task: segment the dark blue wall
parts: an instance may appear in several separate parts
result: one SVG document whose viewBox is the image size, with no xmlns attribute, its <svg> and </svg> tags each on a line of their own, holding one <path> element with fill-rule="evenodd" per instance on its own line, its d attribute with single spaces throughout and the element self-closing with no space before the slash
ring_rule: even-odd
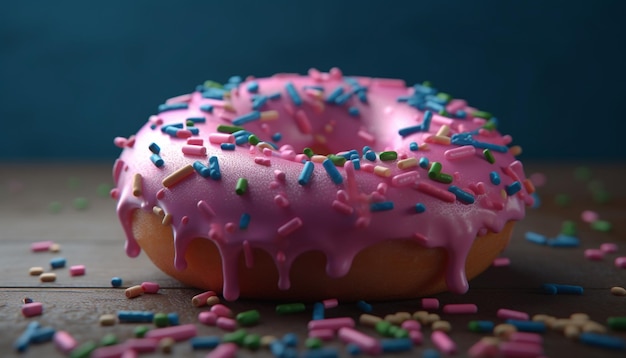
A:
<svg viewBox="0 0 626 358">
<path fill-rule="evenodd" d="M 354 1 L 288 1 L 135 1 L 101 2 L 79 1 L 5 1 L 0 16 L 0 160 L 31 159 L 85 159 L 112 160 L 120 151 L 112 145 L 113 136 L 133 134 L 164 98 L 188 92 L 205 79 L 224 81 L 232 74 L 264 76 L 277 72 L 306 72 L 310 66 L 325 70 L 338 65 L 345 73 L 404 78 L 411 84 L 428 79 L 441 90 L 469 100 L 471 104 L 494 113 L 501 121 L 500 128 L 525 148 L 523 158 L 601 158 L 626 159 L 626 150 L 619 151 L 626 126 L 626 70 L 626 1 Z"/>
</svg>

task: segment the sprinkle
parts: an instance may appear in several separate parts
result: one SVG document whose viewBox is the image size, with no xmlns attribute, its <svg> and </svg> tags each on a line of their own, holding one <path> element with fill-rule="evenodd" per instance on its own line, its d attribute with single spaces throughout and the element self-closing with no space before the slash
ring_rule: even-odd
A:
<svg viewBox="0 0 626 358">
<path fill-rule="evenodd" d="M 421 157 L 419 161 L 419 165 L 421 168 L 426 169 L 429 167 L 429 159 L 425 157 Z"/>
<path fill-rule="evenodd" d="M 618 286 L 613 286 L 615 287 L 611 287 L 610 291 L 612 295 L 619 296 L 626 296 L 626 289 L 622 287 Z"/>
<path fill-rule="evenodd" d="M 364 352 L 368 354 L 379 354 L 382 350 L 380 342 L 376 339 L 363 333 L 356 330 L 350 327 L 343 327 L 338 330 L 338 336 L 343 342 L 347 343 L 351 343 L 356 345 Z"/>
<path fill-rule="evenodd" d="M 162 184 L 164 186 L 170 188 L 176 185 L 195 171 L 192 165 L 187 165 L 182 167 L 165 178 L 163 179 Z"/>
<path fill-rule="evenodd" d="M 238 195 L 242 195 L 246 193 L 248 188 L 248 180 L 245 178 L 239 178 L 237 181 L 235 189 L 236 194 Z"/>
<path fill-rule="evenodd" d="M 160 113 L 168 111 L 181 109 L 185 109 L 189 108 L 187 103 L 172 103 L 170 104 L 162 104 L 158 106 L 158 113 Z"/>
<path fill-rule="evenodd" d="M 391 171 L 390 168 L 385 167 L 381 166 L 375 166 L 374 169 L 374 174 L 381 177 L 388 177 L 391 175 Z"/>
<path fill-rule="evenodd" d="M 542 333 L 546 331 L 546 325 L 544 322 L 538 321 L 519 320 L 513 319 L 507 319 L 506 322 L 514 326 L 518 331 L 529 332 Z"/>
<path fill-rule="evenodd" d="M 397 162 L 397 166 L 398 168 L 403 170 L 408 169 L 414 167 L 418 165 L 418 162 L 416 158 L 414 157 L 409 158 L 400 160 Z"/>
<path fill-rule="evenodd" d="M 416 142 L 412 142 L 410 143 L 409 144 L 409 150 L 412 151 L 418 151 L 419 149 L 419 147 L 417 143 Z"/>
<path fill-rule="evenodd" d="M 23 316 L 26 317 L 32 317 L 40 315 L 43 313 L 43 307 L 42 303 L 38 302 L 30 302 L 32 303 L 27 303 L 23 305 L 22 304 L 21 311 Z"/>
<path fill-rule="evenodd" d="M 559 294 L 567 294 L 582 295 L 584 291 L 583 287 L 575 285 L 569 285 L 555 284 L 551 283 L 549 284 L 542 284 L 541 289 L 543 293 L 552 295 Z M 513 316 L 509 318 L 514 318 Z"/>
<path fill-rule="evenodd" d="M 299 217 L 295 217 L 288 222 L 279 227 L 277 231 L 279 235 L 284 237 L 287 236 L 292 233 L 298 229 L 303 225 L 302 221 Z"/>
<path fill-rule="evenodd" d="M 160 288 L 159 284 L 154 282 L 142 282 L 140 286 L 144 292 L 144 293 L 151 294 L 157 294 Z"/>
<path fill-rule="evenodd" d="M 235 150 L 235 144 L 231 143 L 223 143 L 219 145 L 222 150 L 226 150 L 231 151 Z"/>
<path fill-rule="evenodd" d="M 342 183 L 343 182 L 343 178 L 335 165 L 330 159 L 325 159 L 322 164 L 327 173 L 333 182 L 333 183 L 338 184 L 337 185 Z"/>
<path fill-rule="evenodd" d="M 529 320 L 529 316 L 528 314 L 524 312 L 502 308 L 497 311 L 497 317 L 503 319 L 528 320 Z"/>
<path fill-rule="evenodd" d="M 622 257 L 617 257 L 614 261 L 614 265 L 619 268 L 626 268 L 626 256 L 620 256 Z"/>
<path fill-rule="evenodd" d="M 500 267 L 509 266 L 510 264 L 510 259 L 507 257 L 497 257 L 499 258 L 495 258 L 492 263 L 492 266 L 496 267 Z"/>
<path fill-rule="evenodd" d="M 580 244 L 580 240 L 576 237 L 560 234 L 562 235 L 559 235 L 555 238 L 551 239 L 546 242 L 548 246 L 553 247 L 578 247 Z"/>
<path fill-rule="evenodd" d="M 122 283 L 122 279 L 118 277 L 113 277 L 111 280 L 111 286 L 114 287 L 121 287 Z"/>
<path fill-rule="evenodd" d="M 43 267 L 31 267 L 29 270 L 29 275 L 33 276 L 37 276 L 41 275 L 44 271 Z"/>
<path fill-rule="evenodd" d="M 547 243 L 547 238 L 543 235 L 534 232 L 530 232 L 530 231 L 525 233 L 525 239 L 528 241 L 538 244 L 543 245 Z"/>
<path fill-rule="evenodd" d="M 260 119 L 261 115 L 259 111 L 254 110 L 244 115 L 237 117 L 236 118 L 232 120 L 232 124 L 236 126 L 238 126 L 252 122 Z"/>
<path fill-rule="evenodd" d="M 396 151 L 384 151 L 379 154 L 379 157 L 381 161 L 389 161 L 396 160 L 398 156 Z"/>
<path fill-rule="evenodd" d="M 430 195 L 446 202 L 452 203 L 456 200 L 456 196 L 452 193 L 448 191 L 438 188 L 430 184 L 423 182 L 417 183 L 416 189 L 426 194 Z"/>
<path fill-rule="evenodd" d="M 605 253 L 614 253 L 618 251 L 618 245 L 614 243 L 604 243 L 600 245 L 600 250 L 601 250 Z"/>
<path fill-rule="evenodd" d="M 485 333 L 489 333 L 493 332 L 494 327 L 494 323 L 491 321 L 478 320 L 476 321 L 470 321 L 468 325 L 469 330 L 473 332 Z"/>
<path fill-rule="evenodd" d="M 285 89 L 290 98 L 294 105 L 299 106 L 303 105 L 302 104 L 302 100 L 296 89 L 293 84 L 294 83 L 288 82 L 285 85 Z"/>
<path fill-rule="evenodd" d="M 322 301 L 322 303 L 325 309 L 328 309 L 337 307 L 339 303 L 337 299 L 333 298 L 329 298 L 331 299 L 326 299 Z"/>
<path fill-rule="evenodd" d="M 314 168 L 314 164 L 312 162 L 308 161 L 306 162 L 305 162 L 302 170 L 298 178 L 298 184 L 302 186 L 307 185 L 311 179 L 313 172 Z"/>
<path fill-rule="evenodd" d="M 514 181 L 512 184 L 508 185 L 505 186 L 505 190 L 507 194 L 507 195 L 511 196 L 515 194 L 521 190 L 521 183 L 518 181 Z"/>
<path fill-rule="evenodd" d="M 370 150 L 366 152 L 365 153 L 364 155 L 365 159 L 366 159 L 373 162 L 374 161 L 376 160 L 376 153 L 374 151 Z"/>
<path fill-rule="evenodd" d="M 248 228 L 250 220 L 250 215 L 247 213 L 243 213 L 240 218 L 239 224 L 239 228 L 242 230 L 244 230 Z"/>
<path fill-rule="evenodd" d="M 261 165 L 266 166 L 270 166 L 271 164 L 271 162 L 269 158 L 259 157 L 255 157 L 254 160 L 255 163 Z"/>
<path fill-rule="evenodd" d="M 125 323 L 151 323 L 154 318 L 154 313 L 149 311 L 127 311 L 121 310 L 117 312 L 117 317 L 120 322 Z"/>
<path fill-rule="evenodd" d="M 375 212 L 393 210 L 394 206 L 393 202 L 389 201 L 385 201 L 387 202 L 381 202 L 371 203 L 370 206 L 370 210 L 371 212 Z"/>
<path fill-rule="evenodd" d="M 499 185 L 501 181 L 500 177 L 498 173 L 494 171 L 491 171 L 489 175 L 491 183 L 495 185 Z"/>
<path fill-rule="evenodd" d="M 313 304 L 312 320 L 317 320 L 324 319 L 325 315 L 325 308 L 323 303 L 321 302 L 317 302 Z M 330 338 L 334 338 L 333 337 L 332 333 Z M 311 336 L 310 332 L 308 336 Z"/>
<path fill-rule="evenodd" d="M 357 117 L 360 115 L 359 109 L 356 107 L 352 106 L 348 108 L 348 113 L 350 116 Z"/>
<path fill-rule="evenodd" d="M 83 265 L 72 265 L 69 270 L 70 276 L 83 276 L 85 273 L 85 266 Z"/>
<path fill-rule="evenodd" d="M 206 156 L 207 149 L 203 146 L 191 145 L 185 145 L 182 147 L 182 151 L 185 155 L 198 156 Z"/>
<path fill-rule="evenodd" d="M 445 332 L 441 331 L 434 331 L 431 335 L 431 339 L 434 345 L 442 352 L 449 355 L 455 354 L 457 349 L 456 345 Z"/>
<path fill-rule="evenodd" d="M 195 171 L 200 175 L 205 178 L 209 177 L 210 175 L 210 169 L 204 165 L 204 164 L 199 161 L 195 161 L 192 165 Z"/>
<path fill-rule="evenodd" d="M 197 335 L 197 329 L 195 324 L 185 324 L 187 325 L 182 325 L 155 329 L 151 330 L 146 333 L 145 338 L 150 338 L 157 341 L 164 338 L 170 337 L 176 341 L 186 340 L 193 337 Z"/>
<path fill-rule="evenodd" d="M 40 252 L 49 251 L 50 247 L 55 243 L 52 241 L 38 241 L 40 242 L 36 242 L 32 243 L 30 247 L 32 252 Z"/>
<path fill-rule="evenodd" d="M 422 308 L 426 310 L 434 310 L 438 309 L 440 304 L 438 299 L 436 298 L 422 298 L 421 303 Z"/>
<path fill-rule="evenodd" d="M 371 145 L 375 143 L 376 140 L 375 139 L 374 135 L 364 130 L 359 130 L 356 135 L 367 143 Z"/>
<path fill-rule="evenodd" d="M 618 350 L 622 350 L 626 349 L 626 343 L 623 339 L 619 337 L 589 332 L 584 332 L 578 337 L 579 341 L 585 344 L 598 347 Z"/>
<path fill-rule="evenodd" d="M 416 125 L 403 128 L 402 128 L 398 130 L 398 134 L 403 137 L 419 132 L 424 131 L 423 126 L 423 125 L 419 124 L 421 125 Z"/>
<path fill-rule="evenodd" d="M 475 148 L 473 146 L 465 145 L 467 146 L 463 146 L 452 149 L 446 150 L 444 153 L 445 158 L 449 160 L 455 160 L 462 159 L 474 156 L 475 152 Z"/>
<path fill-rule="evenodd" d="M 130 299 L 133 298 L 139 297 L 139 296 L 143 295 L 144 291 L 141 285 L 137 285 L 129 287 L 125 291 L 125 296 Z"/>
<path fill-rule="evenodd" d="M 367 313 L 372 312 L 373 309 L 371 304 L 370 304 L 363 300 L 359 300 L 358 302 L 357 300 L 357 307 L 362 311 Z"/>
<path fill-rule="evenodd" d="M 38 276 L 41 282 L 52 282 L 56 281 L 56 274 L 54 273 L 44 273 Z"/>
<path fill-rule="evenodd" d="M 209 159 L 209 165 L 210 175 L 211 179 L 216 180 L 222 179 L 221 178 L 221 174 L 217 156 L 211 156 Z"/>
<path fill-rule="evenodd" d="M 448 187 L 448 191 L 449 191 L 455 195 L 458 200 L 466 204 L 471 204 L 475 202 L 475 199 L 473 195 L 457 187 L 457 186 L 452 185 Z"/>
<path fill-rule="evenodd" d="M 612 225 L 609 221 L 601 220 L 597 220 L 593 222 L 591 226 L 594 230 L 603 232 L 607 232 L 611 231 L 612 227 Z"/>
<path fill-rule="evenodd" d="M 419 178 L 419 173 L 415 171 L 414 171 L 403 173 L 393 176 L 391 180 L 391 184 L 395 187 L 401 187 L 414 184 Z"/>
<path fill-rule="evenodd" d="M 277 305 L 275 309 L 276 313 L 281 314 L 288 314 L 297 313 L 305 311 L 306 308 L 304 303 L 288 303 L 286 304 L 281 304 Z"/>
<path fill-rule="evenodd" d="M 54 258 L 50 260 L 50 265 L 52 269 L 64 268 L 66 265 L 66 259 L 61 257 L 57 257 L 59 258 Z"/>
<path fill-rule="evenodd" d="M 477 305 L 473 304 L 447 304 L 443 306 L 443 312 L 447 314 L 473 314 L 478 312 L 478 308 Z"/>
<path fill-rule="evenodd" d="M 338 330 L 343 327 L 355 328 L 355 321 L 350 317 L 338 317 L 336 318 L 331 318 L 319 320 L 309 321 L 307 326 L 309 330 L 320 329 L 327 329 Z"/>
<path fill-rule="evenodd" d="M 594 261 L 599 261 L 603 260 L 605 253 L 605 252 L 600 249 L 587 249 L 584 251 L 584 255 L 586 259 Z"/>
<path fill-rule="evenodd" d="M 151 162 L 157 167 L 159 168 L 163 166 L 164 164 L 164 160 L 157 154 L 152 154 L 150 157 Z"/>
</svg>

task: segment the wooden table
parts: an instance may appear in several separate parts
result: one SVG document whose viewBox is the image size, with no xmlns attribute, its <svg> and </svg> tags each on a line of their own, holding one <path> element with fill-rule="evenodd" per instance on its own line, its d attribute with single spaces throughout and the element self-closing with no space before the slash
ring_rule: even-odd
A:
<svg viewBox="0 0 626 358">
<path fill-rule="evenodd" d="M 124 236 L 116 218 L 113 199 L 98 195 L 97 187 L 110 182 L 111 164 L 5 164 L 0 167 L 0 325 L 0 351 L 4 357 L 16 355 L 12 345 L 29 322 L 36 320 L 42 325 L 69 332 L 81 343 L 91 340 L 98 342 L 106 333 L 114 333 L 120 341 L 130 338 L 138 324 L 118 324 L 108 327 L 99 326 L 99 315 L 125 310 L 147 310 L 157 312 L 178 312 L 181 323 L 196 323 L 201 335 L 223 335 L 225 331 L 200 324 L 196 317 L 202 309 L 190 305 L 190 298 L 201 291 L 183 285 L 161 273 L 142 255 L 136 259 L 127 258 L 123 250 Z M 469 347 L 485 335 L 468 331 L 467 325 L 470 320 L 492 320 L 500 324 L 495 313 L 500 307 L 523 311 L 532 315 L 543 313 L 564 318 L 578 312 L 585 312 L 595 321 L 605 324 L 609 316 L 626 316 L 626 297 L 613 296 L 608 290 L 613 286 L 626 286 L 626 269 L 615 268 L 614 258 L 626 255 L 626 191 L 623 182 L 626 177 L 626 166 L 618 164 L 591 165 L 591 179 L 577 178 L 574 173 L 579 164 L 532 163 L 525 165 L 529 174 L 541 172 L 547 175 L 547 184 L 539 189 L 542 206 L 528 211 L 526 220 L 518 223 L 510 246 L 503 255 L 511 259 L 511 266 L 491 268 L 471 282 L 471 291 L 465 295 L 442 294 L 435 296 L 443 303 L 476 303 L 479 313 L 470 315 L 441 315 L 454 327 L 450 335 L 458 346 L 458 356 L 465 356 Z M 262 318 L 260 324 L 247 330 L 264 335 L 269 334 L 280 337 L 289 332 L 298 333 L 302 350 L 311 311 L 282 317 L 274 313 L 275 303 L 243 300 L 226 304 L 236 312 L 259 308 Z M 545 357 L 587 357 L 594 356 L 623 357 L 626 353 L 587 346 L 556 331 L 548 331 L 544 336 Z M 564 219 L 577 222 L 581 246 L 573 248 L 555 248 L 534 244 L 524 239 L 524 232 L 533 231 L 552 237 L 559 233 Z M 42 283 L 27 272 L 33 266 L 49 267 L 50 258 L 66 257 L 68 265 L 85 264 L 87 272 L 85 276 L 71 277 L 67 268 L 55 270 L 58 277 L 55 283 Z M 126 299 L 123 289 L 111 288 L 110 279 L 115 276 L 123 277 L 125 287 L 151 280 L 163 287 L 158 294 Z M 398 302 L 373 303 L 374 313 L 381 316 L 401 311 L 415 312 L 420 309 L 420 299 Z M 583 286 L 584 295 L 544 295 L 538 288 L 547 282 Z M 581 211 L 592 209 L 614 225 L 610 232 L 596 231 L 580 219 Z M 608 254 L 601 262 L 584 259 L 584 249 L 597 248 L 604 242 L 618 243 L 619 252 Z M 30 346 L 21 357 L 51 357 L 62 356 L 50 342 Z M 24 296 L 44 304 L 43 316 L 24 318 L 20 310 Z M 61 253 L 31 253 L 30 242 L 52 240 L 61 245 Z M 328 317 L 348 315 L 357 318 L 361 312 L 354 304 L 347 303 L 326 311 Z M 210 350 L 193 351 L 188 341 L 174 345 L 175 356 L 204 357 Z M 424 328 L 424 343 L 408 353 L 389 354 L 395 356 L 420 356 L 425 349 L 434 347 L 430 340 L 430 329 Z M 590 188 L 602 187 L 611 195 L 611 201 L 602 205 L 593 201 Z M 237 356 L 271 357 L 268 350 L 262 349 L 254 353 L 242 347 Z M 88 207 L 80 210 L 74 207 L 76 198 L 87 198 Z M 555 203 L 561 193 L 568 195 L 571 202 L 564 206 Z M 348 355 L 340 341 L 326 343 L 339 349 L 343 356 Z M 609 332 L 609 334 L 626 339 L 626 332 Z M 363 332 L 376 335 L 372 328 L 362 327 Z"/>
</svg>

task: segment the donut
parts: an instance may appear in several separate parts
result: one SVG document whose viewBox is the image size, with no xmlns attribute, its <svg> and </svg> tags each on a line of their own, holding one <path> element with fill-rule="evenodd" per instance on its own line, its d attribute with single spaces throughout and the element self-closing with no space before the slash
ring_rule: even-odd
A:
<svg viewBox="0 0 626 358">
<path fill-rule="evenodd" d="M 114 189 L 110 193 L 117 202 L 117 212 L 126 237 L 125 252 L 133 258 L 143 250 L 160 270 L 188 285 L 219 292 L 229 301 L 240 297 L 277 300 L 317 300 L 332 297 L 344 300 L 383 300 L 412 298 L 447 291 L 464 294 L 469 288 L 468 280 L 485 270 L 508 244 L 515 222 L 523 218 L 526 206 L 533 205 L 533 187 L 517 157 L 521 147 L 512 144 L 512 136 L 499 134 L 497 118 L 425 83 L 407 86 L 403 80 L 344 75 L 336 67 L 326 73 L 311 68 L 306 75 L 283 73 L 264 78 L 233 76 L 224 84 L 208 80 L 189 93 L 166 100 L 135 135 L 115 138 L 114 143 L 123 150 L 113 166 Z"/>
</svg>

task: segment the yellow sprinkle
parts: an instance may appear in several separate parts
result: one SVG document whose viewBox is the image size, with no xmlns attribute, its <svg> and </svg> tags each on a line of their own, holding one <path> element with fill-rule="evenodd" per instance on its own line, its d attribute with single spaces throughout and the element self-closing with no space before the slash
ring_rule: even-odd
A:
<svg viewBox="0 0 626 358">
<path fill-rule="evenodd" d="M 565 325 L 563 332 L 565 337 L 569 339 L 577 339 L 580 333 L 580 328 L 575 325 L 571 324 L 566 326 Z"/>
<path fill-rule="evenodd" d="M 381 319 L 383 318 L 374 315 L 368 314 L 361 314 L 359 318 L 359 323 L 366 326 L 375 327 L 376 323 L 383 320 Z"/>
<path fill-rule="evenodd" d="M 165 214 L 163 209 L 158 206 L 154 206 L 153 209 L 153 213 L 160 217 L 163 217 Z"/>
<path fill-rule="evenodd" d="M 449 137 L 444 136 L 440 136 L 434 135 L 436 136 L 430 136 L 426 138 L 426 142 L 439 144 L 446 145 L 450 145 L 451 141 L 451 138 Z"/>
<path fill-rule="evenodd" d="M 311 157 L 311 161 L 315 163 L 322 163 L 327 157 L 323 155 L 314 155 Z"/>
<path fill-rule="evenodd" d="M 162 182 L 163 186 L 170 188 L 171 187 L 177 184 L 185 178 L 190 175 L 194 172 L 193 166 L 190 164 L 182 167 L 165 178 L 164 178 Z"/>
<path fill-rule="evenodd" d="M 142 178 L 141 174 L 137 173 L 133 176 L 133 185 L 132 183 L 133 196 L 138 197 L 142 195 Z"/>
<path fill-rule="evenodd" d="M 206 303 L 207 306 L 212 306 L 220 303 L 220 300 L 218 296 L 211 296 L 207 298 Z"/>
<path fill-rule="evenodd" d="M 418 148 L 421 151 L 428 151 L 430 149 L 427 143 L 423 143 L 419 145 Z"/>
<path fill-rule="evenodd" d="M 144 294 L 144 291 L 141 285 L 136 285 L 130 287 L 125 290 L 125 296 L 130 299 L 130 298 L 134 298 Z"/>
<path fill-rule="evenodd" d="M 616 286 L 610 289 L 611 294 L 612 294 L 616 296 L 626 296 L 626 289 L 622 287 Z"/>
<path fill-rule="evenodd" d="M 162 220 L 162 225 L 166 226 L 171 224 L 172 219 L 172 215 L 168 213 L 167 215 L 166 213 Z"/>
<path fill-rule="evenodd" d="M 410 313 L 408 312 L 398 312 L 394 315 L 402 322 L 403 322 L 412 318 Z"/>
<path fill-rule="evenodd" d="M 397 162 L 397 167 L 402 170 L 414 167 L 418 165 L 418 162 L 416 158 L 414 157 L 411 158 L 403 159 Z"/>
<path fill-rule="evenodd" d="M 328 143 L 327 142 L 326 137 L 320 134 L 318 134 L 314 136 L 314 140 L 315 139 L 317 143 L 324 144 Z"/>
<path fill-rule="evenodd" d="M 389 177 L 391 174 L 391 170 L 388 168 L 381 166 L 375 166 L 374 169 L 374 174 L 375 174 L 381 177 Z"/>
<path fill-rule="evenodd" d="M 32 276 L 40 276 L 44 271 L 45 270 L 41 267 L 31 267 L 29 270 L 29 274 Z"/>
<path fill-rule="evenodd" d="M 49 247 L 49 251 L 52 252 L 56 253 L 60 251 L 61 249 L 61 248 L 60 244 L 56 243 L 54 243 Z"/>
<path fill-rule="evenodd" d="M 101 326 L 110 326 L 114 325 L 117 321 L 116 316 L 112 314 L 104 314 L 99 317 L 99 322 Z"/>
<path fill-rule="evenodd" d="M 517 328 L 511 324 L 500 324 L 496 326 L 495 326 L 493 331 L 494 335 L 500 338 L 509 339 L 510 335 L 516 332 L 517 332 Z"/>
<path fill-rule="evenodd" d="M 522 152 L 522 147 L 518 145 L 516 145 L 509 148 L 510 155 L 511 153 L 513 156 L 517 156 L 521 154 Z"/>
<path fill-rule="evenodd" d="M 603 334 L 607 333 L 607 328 L 601 324 L 597 322 L 593 321 L 586 321 L 582 326 L 582 331 L 585 332 L 589 332 Z"/>
<path fill-rule="evenodd" d="M 504 200 L 505 199 L 507 198 L 507 194 L 505 190 L 503 189 L 501 189 L 501 196 Z"/>
<path fill-rule="evenodd" d="M 438 331 L 449 332 L 451 331 L 451 324 L 447 321 L 444 320 L 441 320 L 433 322 L 431 329 L 434 331 Z"/>
<path fill-rule="evenodd" d="M 275 120 L 279 118 L 279 112 L 276 110 L 270 110 L 266 111 L 262 111 L 260 114 L 260 120 L 263 121 L 268 121 Z"/>
<path fill-rule="evenodd" d="M 334 129 L 334 126 L 330 124 L 326 124 L 324 127 L 324 129 L 326 132 L 327 133 L 332 133 Z"/>
<path fill-rule="evenodd" d="M 41 282 L 52 282 L 56 281 L 56 274 L 54 273 L 42 273 L 39 277 Z"/>
<path fill-rule="evenodd" d="M 439 129 L 437 133 L 436 132 L 436 136 L 440 136 L 447 137 L 450 131 L 450 127 L 447 125 L 442 125 Z"/>
<path fill-rule="evenodd" d="M 263 151 L 263 149 L 268 148 L 272 150 L 274 150 L 274 149 L 269 143 L 265 142 L 259 142 L 256 146 L 258 150 Z"/>
</svg>

